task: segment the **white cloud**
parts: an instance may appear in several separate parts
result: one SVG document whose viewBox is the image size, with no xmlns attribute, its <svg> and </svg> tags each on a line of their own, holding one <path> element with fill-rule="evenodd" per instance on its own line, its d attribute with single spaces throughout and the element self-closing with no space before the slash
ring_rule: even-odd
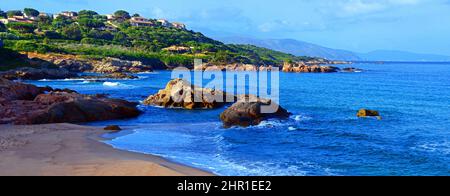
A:
<svg viewBox="0 0 450 196">
<path fill-rule="evenodd" d="M 322 12 L 328 12 L 332 13 L 336 16 L 341 17 L 350 17 L 365 14 L 369 14 L 382 11 L 393 8 L 404 6 L 410 6 L 417 5 L 424 2 L 430 0 L 336 0 L 332 1 L 326 1 L 322 5 Z"/>
</svg>

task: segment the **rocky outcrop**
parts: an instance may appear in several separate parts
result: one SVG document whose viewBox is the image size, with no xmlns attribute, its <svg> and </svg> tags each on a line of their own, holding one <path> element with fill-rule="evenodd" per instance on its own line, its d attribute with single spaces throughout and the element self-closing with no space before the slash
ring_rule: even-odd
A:
<svg viewBox="0 0 450 196">
<path fill-rule="evenodd" d="M 221 113 L 220 117 L 225 127 L 237 126 L 241 126 L 246 127 L 260 124 L 262 121 L 273 118 L 279 118 L 284 119 L 289 117 L 290 113 L 286 110 L 277 104 L 272 102 L 270 99 L 264 99 L 246 95 L 238 98 L 238 101 Z M 261 107 L 269 107 L 269 106 L 273 108 L 274 113 L 265 113 L 261 111 Z"/>
<path fill-rule="evenodd" d="M 152 71 L 152 66 L 143 64 L 141 61 L 131 61 L 123 60 L 115 58 L 107 58 L 102 61 L 95 64 L 94 65 L 93 71 L 99 73 L 108 73 L 129 72 L 136 73 L 141 72 L 148 72 Z"/>
<path fill-rule="evenodd" d="M 299 63 L 285 63 L 282 68 L 282 71 L 285 72 L 305 73 L 331 73 L 340 71 L 339 67 L 329 66 L 313 65 L 309 65 L 305 63 L 301 62 L 297 62 Z"/>
<path fill-rule="evenodd" d="M 203 88 L 197 87 L 191 84 L 187 81 L 180 79 L 174 79 L 169 82 L 164 89 L 160 90 L 157 94 L 149 96 L 145 101 L 144 99 L 144 104 L 149 105 L 154 105 L 169 108 L 199 109 L 210 109 L 220 107 L 224 105 L 224 101 L 216 101 L 215 97 L 220 97 L 220 100 L 225 100 L 225 93 L 221 91 L 207 88 Z"/>
<path fill-rule="evenodd" d="M 362 109 L 360 109 L 357 114 L 357 117 L 361 118 L 370 117 L 375 117 L 380 120 L 381 118 L 381 116 L 379 112 L 374 110 Z"/>
<path fill-rule="evenodd" d="M 208 64 L 204 64 L 202 65 L 196 66 L 195 65 L 194 70 L 199 71 L 270 71 L 272 68 L 279 69 L 278 67 L 270 66 L 258 66 L 251 64 L 238 64 L 218 65 Z"/>
<path fill-rule="evenodd" d="M 362 70 L 362 69 L 351 67 L 345 67 L 347 68 L 343 68 L 342 71 L 343 72 L 361 72 Z"/>
<path fill-rule="evenodd" d="M 59 69 L 49 69 L 45 68 L 39 69 L 27 67 L 23 68 L 19 68 L 19 69 L 2 72 L 0 73 L 0 77 L 2 77 L 9 80 L 31 80 L 50 79 L 58 79 L 73 78 L 78 76 L 77 74 L 61 68 Z"/>
<path fill-rule="evenodd" d="M 137 116 L 141 113 L 136 107 L 137 104 L 122 100 L 108 98 L 103 95 L 95 96 L 84 95 L 69 91 L 53 91 L 47 94 L 43 94 L 42 90 L 53 90 L 48 88 L 39 88 L 33 85 L 24 84 L 1 79 L 0 82 L 0 124 L 10 123 L 17 124 L 35 124 L 58 123 L 76 123 L 118 119 L 129 118 Z"/>
<path fill-rule="evenodd" d="M 32 100 L 39 94 L 43 93 L 44 89 L 39 88 L 33 85 L 26 84 L 14 82 L 11 81 L 0 77 L 0 103 L 7 101 L 20 100 Z"/>
<path fill-rule="evenodd" d="M 112 79 L 135 79 L 139 77 L 130 74 L 117 72 L 116 73 L 112 73 L 103 75 L 88 75 L 80 76 L 80 78 L 92 80 Z"/>
</svg>

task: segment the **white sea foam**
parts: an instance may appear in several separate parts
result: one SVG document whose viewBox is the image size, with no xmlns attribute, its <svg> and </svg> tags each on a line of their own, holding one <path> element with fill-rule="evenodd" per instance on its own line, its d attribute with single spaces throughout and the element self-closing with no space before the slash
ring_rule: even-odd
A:
<svg viewBox="0 0 450 196">
<path fill-rule="evenodd" d="M 446 142 L 436 143 L 427 143 L 416 146 L 418 147 L 414 147 L 412 148 L 418 150 L 422 151 L 431 152 L 435 152 L 440 153 L 446 155 L 450 155 L 450 142 L 448 141 L 444 141 Z"/>
<path fill-rule="evenodd" d="M 105 86 L 116 87 L 120 85 L 120 83 L 118 82 L 104 82 L 103 85 Z"/>
<path fill-rule="evenodd" d="M 294 115 L 290 117 L 292 119 L 296 121 L 304 121 L 311 120 L 312 118 L 307 116 L 301 115 Z"/>
</svg>

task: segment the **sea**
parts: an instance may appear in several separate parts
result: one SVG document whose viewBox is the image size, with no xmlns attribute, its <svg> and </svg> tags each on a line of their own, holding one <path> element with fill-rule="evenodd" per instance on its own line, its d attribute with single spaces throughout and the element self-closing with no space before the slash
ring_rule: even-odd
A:
<svg viewBox="0 0 450 196">
<path fill-rule="evenodd" d="M 356 73 L 279 73 L 279 104 L 293 114 L 290 118 L 282 120 L 270 119 L 257 126 L 224 128 L 218 116 L 229 106 L 211 110 L 196 110 L 168 109 L 140 104 L 138 107 L 143 111 L 142 115 L 133 119 L 88 123 L 97 126 L 116 124 L 127 128 L 122 132 L 104 135 L 111 140 L 104 141 L 118 149 L 160 156 L 171 161 L 194 167 L 220 175 L 231 176 L 337 176 L 450 175 L 450 63 L 358 63 L 350 65 L 364 70 Z M 158 71 L 150 73 L 140 73 L 138 79 L 93 81 L 85 80 L 52 80 L 26 81 L 41 86 L 50 86 L 54 88 L 69 88 L 85 94 L 93 94 L 104 93 L 114 97 L 142 103 L 145 98 L 163 88 L 171 78 L 171 71 Z M 356 118 L 356 112 L 362 108 L 372 109 L 380 112 L 382 119 L 370 118 Z"/>
</svg>

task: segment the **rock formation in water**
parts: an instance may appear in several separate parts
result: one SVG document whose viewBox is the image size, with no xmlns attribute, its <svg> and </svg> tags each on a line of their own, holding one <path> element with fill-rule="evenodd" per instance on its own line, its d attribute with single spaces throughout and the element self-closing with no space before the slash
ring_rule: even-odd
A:
<svg viewBox="0 0 450 196">
<path fill-rule="evenodd" d="M 291 115 L 288 111 L 277 104 L 272 102 L 272 100 L 268 99 L 264 99 L 246 95 L 247 96 L 241 96 L 238 101 L 221 113 L 220 117 L 225 127 L 238 126 L 249 127 L 247 126 L 257 125 L 261 123 L 261 121 L 273 118 L 279 118 L 283 119 L 287 118 Z M 262 107 L 269 107 L 269 106 L 273 108 L 274 113 L 263 113 L 261 110 Z"/>
<path fill-rule="evenodd" d="M 285 63 L 282 68 L 282 71 L 285 72 L 307 73 L 331 73 L 340 71 L 339 67 L 329 66 L 313 65 L 309 65 L 305 63 L 301 62 L 297 62 L 299 63 Z"/>
<path fill-rule="evenodd" d="M 381 116 L 379 112 L 374 110 L 362 109 L 360 109 L 357 114 L 357 117 L 361 118 L 368 117 L 375 117 L 380 120 L 381 118 Z"/>
<path fill-rule="evenodd" d="M 224 100 L 225 96 L 226 96 L 224 92 L 217 90 L 213 89 L 196 87 L 187 81 L 180 79 L 175 79 L 168 82 L 165 89 L 161 89 L 158 93 L 150 96 L 145 100 L 144 99 L 144 104 L 149 105 L 154 105 L 169 108 L 199 109 L 210 109 L 220 107 L 224 105 L 224 101 L 217 101 L 217 99 Z"/>
</svg>

